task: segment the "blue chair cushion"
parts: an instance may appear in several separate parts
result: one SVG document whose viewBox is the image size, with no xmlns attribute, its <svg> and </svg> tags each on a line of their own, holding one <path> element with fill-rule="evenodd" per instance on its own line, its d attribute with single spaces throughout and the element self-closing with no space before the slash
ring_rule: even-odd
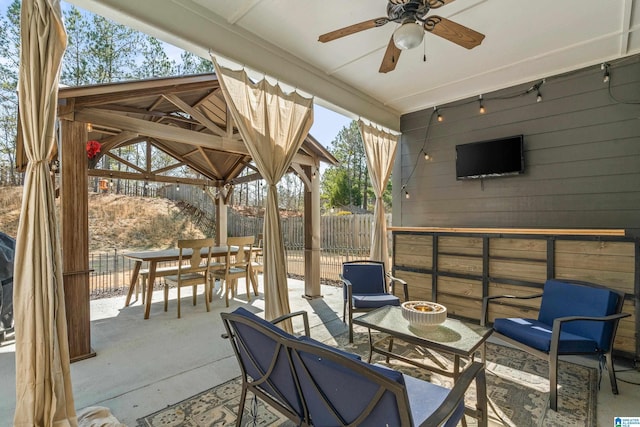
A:
<svg viewBox="0 0 640 427">
<path fill-rule="evenodd" d="M 364 295 L 353 295 L 352 300 L 352 306 L 355 308 L 377 308 L 388 305 L 400 306 L 400 299 L 396 296 L 389 294 L 366 294 Z"/>
<path fill-rule="evenodd" d="M 243 346 L 239 345 L 240 358 L 248 375 L 255 380 L 262 378 L 268 371 L 275 357 L 276 360 L 275 366 L 269 376 L 269 381 L 265 382 L 258 386 L 273 397 L 291 407 L 301 418 L 303 414 L 303 407 L 296 390 L 296 385 L 289 364 L 286 347 L 280 346 L 270 337 L 250 325 L 246 325 L 239 322 L 233 322 L 238 341 L 245 343 L 252 350 L 250 356 Z M 244 308 L 238 307 L 233 313 L 251 320 L 252 322 L 263 326 L 281 336 L 293 339 L 297 338 Z"/>
<path fill-rule="evenodd" d="M 494 321 L 494 329 L 503 335 L 511 338 L 528 346 L 547 353 L 550 351 L 550 347 L 552 332 L 552 327 L 544 323 L 533 319 L 515 318 L 499 318 Z M 592 353 L 597 351 L 598 345 L 594 340 L 574 334 L 570 332 L 565 332 L 564 326 L 561 332 L 559 346 L 559 354 Z"/>
<path fill-rule="evenodd" d="M 538 319 L 541 323 L 551 326 L 555 318 L 570 316 L 607 316 L 616 312 L 618 295 L 610 290 L 597 287 L 593 287 L 550 279 L 545 284 Z M 574 321 L 564 325 L 562 330 L 595 341 L 599 349 L 603 351 L 609 350 L 610 337 L 613 332 L 613 322 Z"/>
<path fill-rule="evenodd" d="M 421 425 L 437 408 L 446 398 L 450 390 L 432 383 L 409 376 L 404 376 L 404 380 L 410 404 L 411 412 L 414 425 Z M 458 406 L 453 414 L 444 425 L 446 427 L 452 427 L 457 425 L 464 415 L 464 402 L 461 402 Z"/>
<path fill-rule="evenodd" d="M 342 276 L 352 284 L 352 290 L 353 294 L 381 294 L 386 293 L 386 282 L 384 268 L 384 264 L 380 263 L 352 263 L 354 264 L 344 263 Z"/>
<path fill-rule="evenodd" d="M 312 424 L 316 426 L 334 426 L 339 424 L 334 413 L 323 400 L 328 398 L 330 404 L 347 423 L 355 421 L 368 406 L 379 390 L 379 384 L 350 367 L 304 351 L 299 351 L 300 359 L 294 358 L 294 365 L 300 381 L 301 391 L 308 406 Z M 394 394 L 386 390 L 368 417 L 360 422 L 359 426 L 396 426 L 400 425 L 397 402 Z M 404 377 L 400 372 L 380 366 L 371 365 L 357 360 L 352 360 L 367 370 L 374 370 L 400 384 L 404 384 Z"/>
<path fill-rule="evenodd" d="M 317 346 L 323 348 L 334 351 L 343 355 L 343 356 L 357 360 L 361 360 L 361 356 L 357 354 L 351 353 L 337 348 L 318 341 L 306 336 L 302 336 L 298 338 L 298 340 Z"/>
</svg>

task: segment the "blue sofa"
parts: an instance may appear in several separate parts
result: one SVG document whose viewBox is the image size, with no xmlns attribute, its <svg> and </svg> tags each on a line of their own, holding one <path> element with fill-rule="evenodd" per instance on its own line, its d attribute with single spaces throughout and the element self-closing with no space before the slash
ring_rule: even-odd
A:
<svg viewBox="0 0 640 427">
<path fill-rule="evenodd" d="M 475 379 L 478 394 L 476 413 L 480 416 L 479 426 L 487 426 L 485 373 L 484 365 L 474 361 L 457 380 L 453 388 L 449 389 L 409 376 L 383 366 L 362 362 L 359 356 L 339 350 L 305 336 L 297 338 L 243 308 L 238 308 L 234 312 L 221 315 L 242 372 L 242 391 L 236 426 L 240 426 L 247 392 L 252 392 L 300 426 L 326 426 L 455 426 L 464 416 L 464 393 Z M 306 311 L 293 314 L 301 314 L 306 317 Z"/>
<path fill-rule="evenodd" d="M 550 408 L 557 411 L 557 372 L 559 355 L 595 354 L 605 358 L 613 393 L 618 394 L 617 385 L 612 357 L 613 343 L 619 320 L 630 315 L 621 312 L 624 301 L 624 293 L 589 283 L 551 279 L 546 281 L 542 294 L 520 297 L 509 295 L 490 296 L 483 299 L 482 324 L 487 323 L 489 303 L 501 299 L 523 299 L 542 298 L 539 313 L 537 319 L 525 318 L 495 318 L 493 325 L 494 331 L 493 335 L 535 356 L 547 360 L 549 364 Z"/>
</svg>

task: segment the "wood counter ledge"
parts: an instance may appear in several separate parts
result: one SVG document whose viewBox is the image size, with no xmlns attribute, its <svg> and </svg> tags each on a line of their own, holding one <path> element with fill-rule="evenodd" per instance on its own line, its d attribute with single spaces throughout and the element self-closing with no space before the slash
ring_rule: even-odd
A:
<svg viewBox="0 0 640 427">
<path fill-rule="evenodd" d="M 410 232 L 447 233 L 467 233 L 490 234 L 507 234 L 530 235 L 565 235 L 588 236 L 618 236 L 623 237 L 626 235 L 624 229 L 555 229 L 533 228 L 473 228 L 451 227 L 414 227 L 392 226 L 388 228 L 389 231 Z"/>
</svg>

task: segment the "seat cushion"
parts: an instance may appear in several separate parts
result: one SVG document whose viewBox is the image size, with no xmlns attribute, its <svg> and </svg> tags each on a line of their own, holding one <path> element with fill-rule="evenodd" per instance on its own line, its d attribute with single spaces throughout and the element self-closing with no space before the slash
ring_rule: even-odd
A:
<svg viewBox="0 0 640 427">
<path fill-rule="evenodd" d="M 354 308 L 376 308 L 388 305 L 400 306 L 400 302 L 399 298 L 393 295 L 389 294 L 361 294 L 357 295 L 352 295 L 352 304 Z"/>
<path fill-rule="evenodd" d="M 412 418 L 415 425 L 421 425 L 438 407 L 446 398 L 450 390 L 432 383 L 415 378 L 410 376 L 404 375 L 404 381 L 410 405 Z M 456 409 L 452 416 L 443 426 L 450 427 L 456 426 L 464 414 L 464 402 L 461 402 Z"/>
<path fill-rule="evenodd" d="M 494 330 L 503 335 L 513 339 L 535 349 L 548 353 L 550 350 L 552 331 L 552 326 L 543 323 L 533 319 L 515 318 L 499 318 L 494 321 Z M 597 351 L 598 347 L 596 341 L 568 332 L 562 331 L 559 344 L 559 354 L 592 353 Z"/>
<path fill-rule="evenodd" d="M 610 290 L 602 288 L 566 282 L 551 279 L 545 283 L 541 305 L 538 317 L 538 321 L 552 326 L 554 318 L 570 316 L 607 316 L 616 312 L 618 295 Z M 601 350 L 608 351 L 614 326 L 614 322 L 575 321 L 563 325 L 563 330 L 596 341 L 598 346 Z"/>
</svg>

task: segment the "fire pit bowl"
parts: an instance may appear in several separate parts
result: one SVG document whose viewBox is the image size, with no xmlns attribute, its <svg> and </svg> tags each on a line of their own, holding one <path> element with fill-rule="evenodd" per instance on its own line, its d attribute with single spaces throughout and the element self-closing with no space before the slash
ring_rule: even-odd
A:
<svg viewBox="0 0 640 427">
<path fill-rule="evenodd" d="M 447 308 L 443 305 L 427 301 L 408 301 L 401 304 L 402 316 L 409 322 L 412 327 L 423 329 L 427 329 L 435 327 L 439 325 L 445 321 L 447 317 Z"/>
</svg>

